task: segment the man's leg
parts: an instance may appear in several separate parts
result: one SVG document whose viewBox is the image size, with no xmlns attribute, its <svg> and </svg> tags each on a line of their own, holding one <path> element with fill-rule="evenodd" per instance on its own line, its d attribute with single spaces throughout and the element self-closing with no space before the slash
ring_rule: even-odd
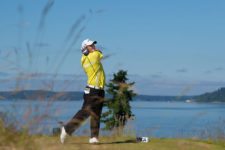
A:
<svg viewBox="0 0 225 150">
<path fill-rule="evenodd" d="M 92 110 L 90 122 L 91 134 L 91 138 L 95 137 L 98 138 L 99 134 L 100 124 L 100 120 L 103 106 L 104 96 L 105 95 L 101 95 L 94 99 L 95 103 L 93 107 L 92 105 Z"/>
<path fill-rule="evenodd" d="M 85 93 L 84 96 L 84 100 L 83 104 L 82 109 L 77 112 L 73 117 L 64 127 L 67 134 L 71 135 L 76 129 L 80 127 L 81 123 L 84 121 L 90 116 L 91 112 L 91 104 L 88 102 L 91 101 L 87 98 L 89 98 Z"/>
</svg>

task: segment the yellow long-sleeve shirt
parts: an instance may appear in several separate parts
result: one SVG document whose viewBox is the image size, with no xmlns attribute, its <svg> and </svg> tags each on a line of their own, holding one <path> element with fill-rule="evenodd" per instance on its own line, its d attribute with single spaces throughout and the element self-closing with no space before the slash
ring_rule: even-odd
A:
<svg viewBox="0 0 225 150">
<path fill-rule="evenodd" d="M 100 51 L 96 50 L 88 54 L 88 56 L 82 55 L 81 62 L 81 64 L 87 76 L 88 80 L 87 79 L 87 84 L 90 85 L 97 87 L 104 88 L 105 84 L 105 75 L 103 67 L 101 63 L 101 59 L 103 58 L 103 54 Z"/>
</svg>

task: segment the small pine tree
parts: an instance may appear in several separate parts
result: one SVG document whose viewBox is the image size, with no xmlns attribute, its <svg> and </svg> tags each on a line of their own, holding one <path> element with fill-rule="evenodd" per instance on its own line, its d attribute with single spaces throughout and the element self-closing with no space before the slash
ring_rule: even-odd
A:
<svg viewBox="0 0 225 150">
<path fill-rule="evenodd" d="M 128 80 L 127 75 L 127 71 L 121 70 L 120 70 L 115 74 L 113 75 L 113 79 L 107 84 L 107 88 L 106 92 L 110 95 L 110 98 L 106 99 L 104 106 L 107 107 L 107 111 L 102 114 L 101 120 L 105 125 L 105 130 L 111 130 L 116 129 L 117 133 L 120 134 L 129 119 L 134 116 L 132 113 L 130 103 L 135 95 L 136 95 L 131 88 L 134 84 L 134 82 L 128 83 L 127 82 Z"/>
</svg>

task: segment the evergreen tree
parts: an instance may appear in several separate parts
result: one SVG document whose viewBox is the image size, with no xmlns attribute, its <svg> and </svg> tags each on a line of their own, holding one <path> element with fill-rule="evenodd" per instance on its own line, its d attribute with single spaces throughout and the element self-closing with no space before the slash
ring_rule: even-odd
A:
<svg viewBox="0 0 225 150">
<path fill-rule="evenodd" d="M 103 106 L 107 107 L 107 111 L 102 114 L 101 120 L 105 125 L 105 130 L 111 130 L 116 129 L 120 134 L 129 119 L 134 116 L 131 110 L 130 101 L 132 101 L 132 99 L 136 94 L 133 92 L 132 87 L 134 83 L 135 82 L 127 83 L 128 80 L 127 75 L 127 71 L 121 70 L 120 70 L 115 74 L 113 74 L 113 79 L 107 84 L 107 88 L 106 92 L 110 95 L 108 99 L 107 98 Z"/>
</svg>

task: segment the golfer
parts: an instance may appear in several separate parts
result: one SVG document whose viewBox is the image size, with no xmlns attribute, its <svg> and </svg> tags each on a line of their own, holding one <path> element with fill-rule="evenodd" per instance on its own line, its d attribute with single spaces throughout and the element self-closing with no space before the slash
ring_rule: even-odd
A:
<svg viewBox="0 0 225 150">
<path fill-rule="evenodd" d="M 98 41 L 93 41 L 89 39 L 87 39 L 82 42 L 81 48 L 82 52 L 81 64 L 87 76 L 87 84 L 84 90 L 83 99 L 84 99 L 82 107 L 73 117 L 68 123 L 64 125 L 61 129 L 60 139 L 61 143 L 64 143 L 65 139 L 66 139 L 67 135 L 71 135 L 74 131 L 80 127 L 81 123 L 87 119 L 90 115 L 90 124 L 91 136 L 89 140 L 89 143 L 99 143 L 98 136 L 99 138 L 100 120 L 101 114 L 104 100 L 105 92 L 104 93 L 105 79 L 105 75 L 103 67 L 101 63 L 101 59 L 103 58 L 103 55 L 101 51 L 96 49 L 95 45 Z"/>
</svg>

